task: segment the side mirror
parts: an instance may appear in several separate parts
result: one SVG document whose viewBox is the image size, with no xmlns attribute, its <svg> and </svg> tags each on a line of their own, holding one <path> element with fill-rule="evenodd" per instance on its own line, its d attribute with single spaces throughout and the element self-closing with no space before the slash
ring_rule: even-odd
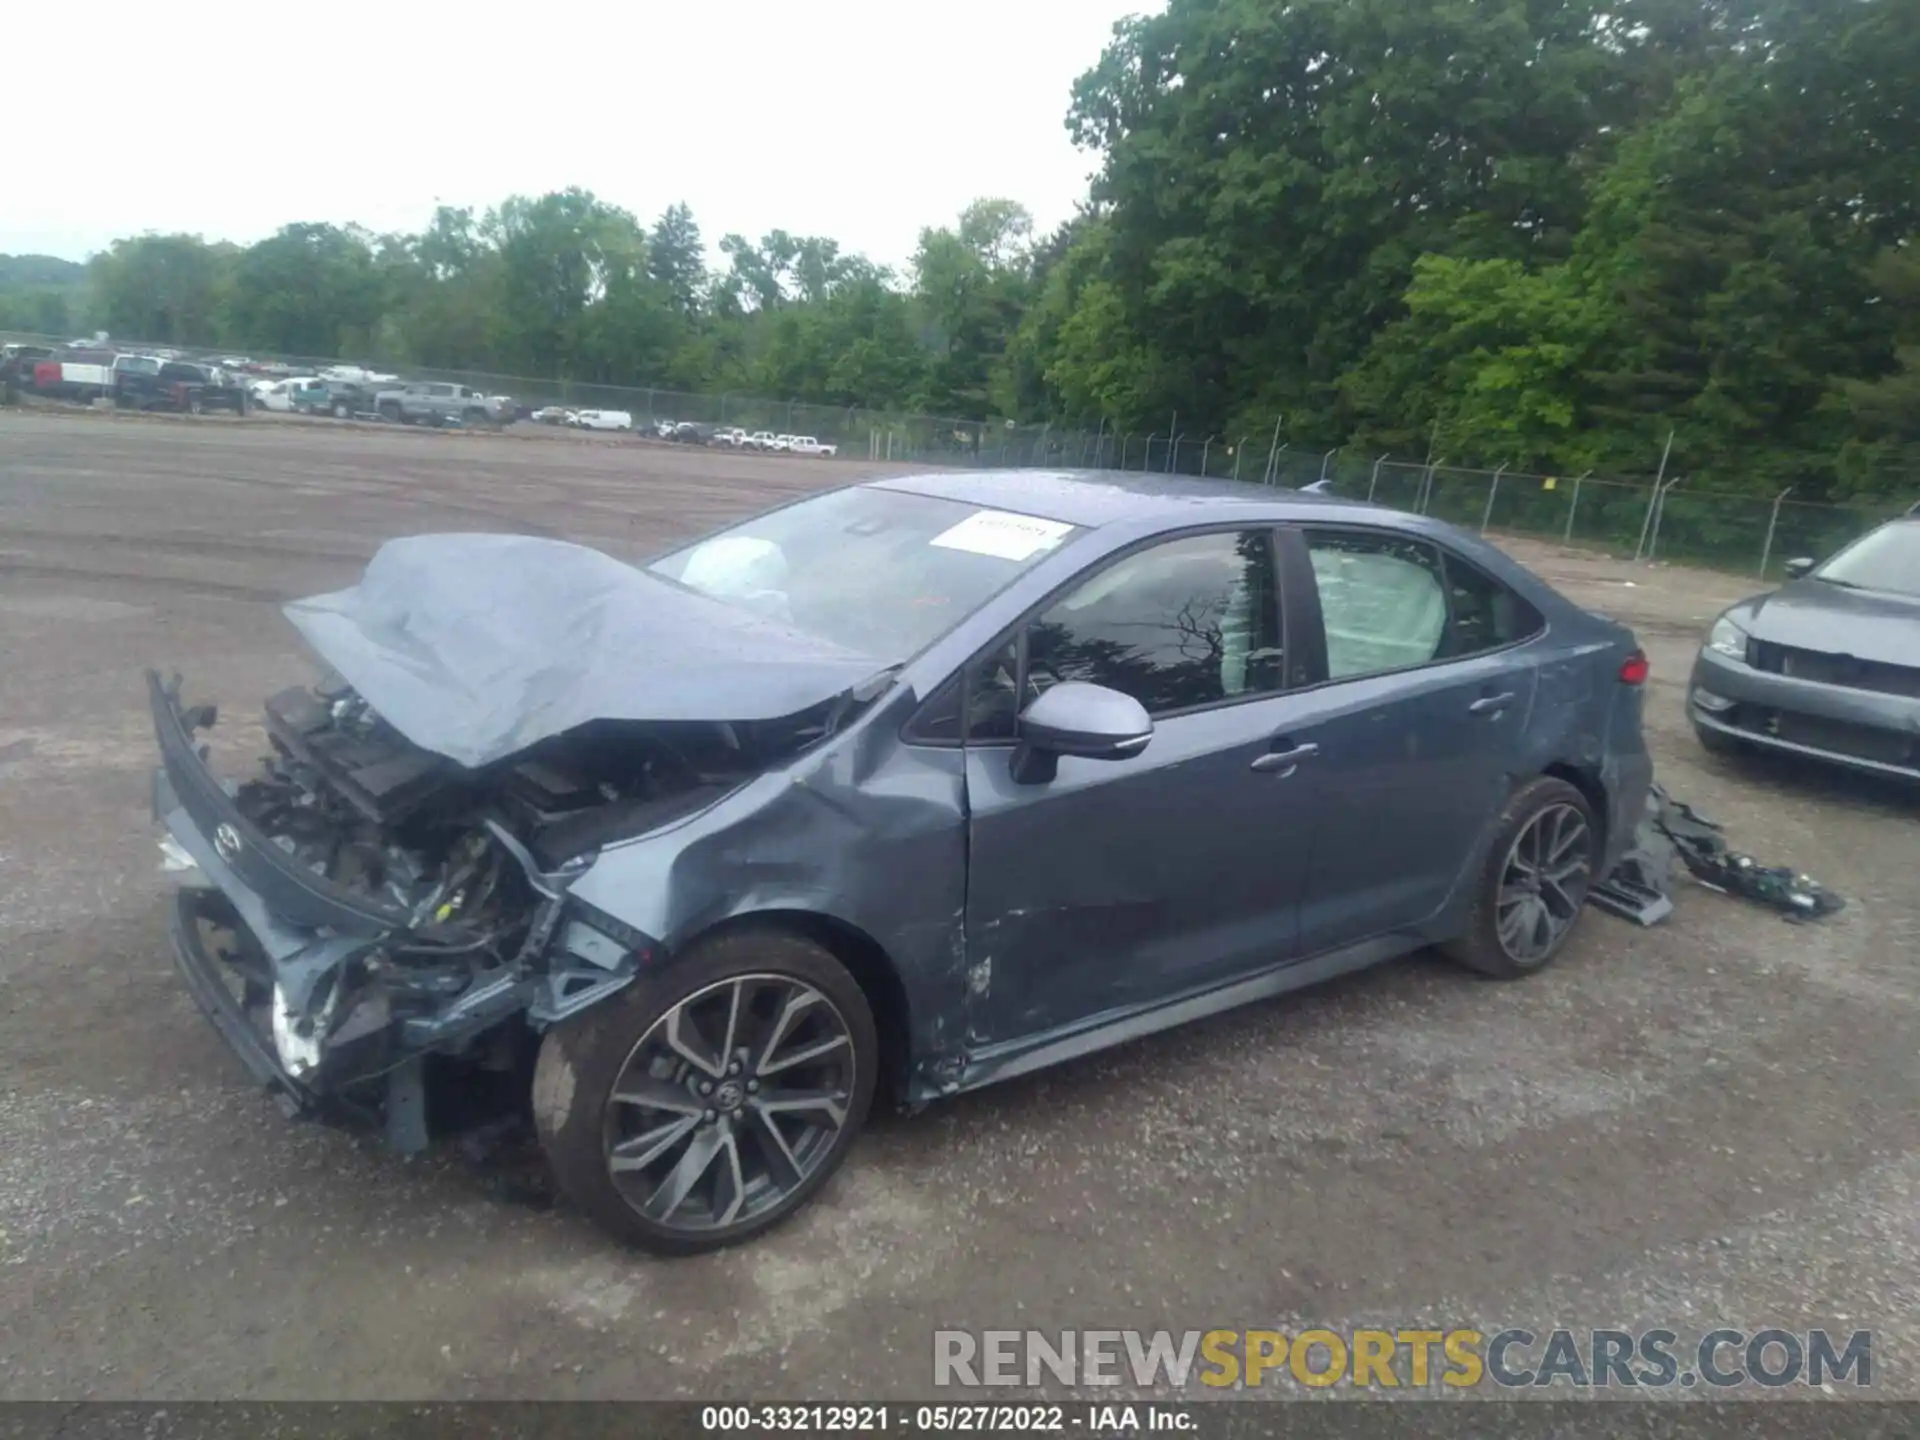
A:
<svg viewBox="0 0 1920 1440">
<path fill-rule="evenodd" d="M 1153 722 L 1142 705 L 1132 697 L 1099 685 L 1069 681 L 1056 684 L 1040 696 L 1018 717 L 1018 743 L 1013 756 L 1013 777 L 1020 783 L 1046 783 L 1055 776 L 1060 755 L 1107 760 L 1125 759 L 1143 750 L 1153 737 Z"/>
<path fill-rule="evenodd" d="M 1783 567 L 1784 573 L 1789 580 L 1796 580 L 1804 577 L 1811 572 L 1817 562 L 1813 559 L 1806 557 L 1797 557 L 1786 561 Z"/>
</svg>

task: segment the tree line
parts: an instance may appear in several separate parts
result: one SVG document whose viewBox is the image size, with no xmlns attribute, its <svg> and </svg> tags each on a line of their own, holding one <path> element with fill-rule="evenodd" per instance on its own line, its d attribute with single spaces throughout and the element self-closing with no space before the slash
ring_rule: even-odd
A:
<svg viewBox="0 0 1920 1440">
<path fill-rule="evenodd" d="M 1125 430 L 1264 435 L 1535 471 L 1646 473 L 1673 432 L 1673 468 L 1719 488 L 1814 498 L 1906 498 L 1920 477 L 1920 0 L 1171 0 L 1162 14 L 1125 21 L 1073 91 L 1065 123 L 1101 165 L 1079 213 L 1048 236 L 1013 201 L 981 199 L 949 225 L 927 228 L 899 273 L 813 235 L 725 236 L 717 271 L 685 205 L 647 221 L 580 189 L 437 213 L 417 235 L 299 223 L 247 248 L 166 234 L 121 239 L 74 277 L 0 278 L 0 327 L 93 328 L 146 340 L 691 390 L 748 392 L 815 403 Z"/>
</svg>

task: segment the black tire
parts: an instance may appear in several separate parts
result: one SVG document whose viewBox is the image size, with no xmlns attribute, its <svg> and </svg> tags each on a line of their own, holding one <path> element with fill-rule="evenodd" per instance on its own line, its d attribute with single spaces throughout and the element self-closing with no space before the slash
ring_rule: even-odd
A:
<svg viewBox="0 0 1920 1440">
<path fill-rule="evenodd" d="M 1587 799 L 1575 786 L 1556 778 L 1543 775 L 1519 787 L 1502 809 L 1463 934 L 1439 947 L 1450 959 L 1486 977 L 1504 981 L 1522 978 L 1545 968 L 1561 950 L 1577 924 L 1595 877 L 1591 872 L 1600 855 L 1600 831 Z M 1524 872 L 1530 864 L 1526 851 L 1536 836 L 1549 845 L 1565 838 L 1578 850 L 1537 868 L 1542 873 L 1559 873 L 1568 859 L 1581 861 L 1556 882 L 1535 877 L 1530 892 Z M 1572 841 L 1575 818 L 1582 838 Z"/>
<path fill-rule="evenodd" d="M 740 1243 L 780 1223 L 806 1204 L 843 1162 L 866 1118 L 878 1076 L 879 1048 L 873 1017 L 858 983 L 830 953 L 805 938 L 777 930 L 755 929 L 726 933 L 700 944 L 661 974 L 641 978 L 619 995 L 546 1033 L 532 1084 L 537 1131 L 561 1192 L 606 1231 L 625 1242 L 664 1255 L 694 1254 Z M 700 1051 L 724 1060 L 725 1042 L 712 1044 L 713 1008 L 703 1029 L 697 1007 L 729 1003 L 755 1041 L 732 1048 L 746 1068 L 743 1079 L 730 1080 L 740 1067 L 717 1072 L 718 1092 L 702 1071 L 683 1064 L 685 1074 L 658 1078 L 661 1061 L 671 1065 L 684 1050 L 661 1050 L 661 1034 L 697 1032 Z M 758 1108 L 781 1093 L 817 1094 L 829 1089 L 840 1106 L 837 1130 L 792 1138 L 795 1106 L 775 1104 L 785 1121 Z M 640 1213 L 639 1204 L 656 1204 L 700 1144 L 717 1160 L 722 1128 L 730 1151 L 731 1174 L 706 1159 L 687 1184 L 707 1191 L 669 1204 L 663 1221 Z M 824 1033 L 844 1033 L 846 1044 L 828 1046 L 829 1081 L 792 1061 L 760 1071 L 784 1047 Z M 777 1092 L 771 1079 L 757 1101 L 746 1095 L 776 1068 L 813 1076 L 821 1091 Z M 813 995 L 790 1025 L 759 1014 L 764 1000 L 779 1008 L 782 996 Z M 788 1182 L 774 1176 L 774 1151 L 760 1136 L 760 1126 L 771 1127 L 787 1163 L 802 1155 Z M 630 1090 L 660 1086 L 668 1105 L 613 1101 L 621 1082 Z M 683 1125 L 679 1136 L 660 1143 L 661 1156 L 644 1169 L 632 1147 Z M 616 1149 L 625 1149 L 630 1188 L 623 1191 L 611 1173 Z M 727 1224 L 712 1213 L 727 1193 L 741 1216 Z M 677 1033 L 673 1013 L 685 1003 L 697 1019 Z M 685 1102 L 703 1083 L 714 1098 Z M 750 1159 L 760 1162 L 766 1173 L 745 1178 Z M 730 1104 L 728 1111 L 696 1113 L 705 1104 Z M 646 1201 L 627 1197 L 658 1185 Z M 648 1123 L 648 1110 L 671 1117 Z M 675 1207 L 697 1201 L 691 1214 Z"/>
<path fill-rule="evenodd" d="M 1739 758 L 1749 753 L 1747 746 L 1740 740 L 1695 723 L 1692 728 L 1702 748 L 1713 756 L 1729 759 Z"/>
</svg>

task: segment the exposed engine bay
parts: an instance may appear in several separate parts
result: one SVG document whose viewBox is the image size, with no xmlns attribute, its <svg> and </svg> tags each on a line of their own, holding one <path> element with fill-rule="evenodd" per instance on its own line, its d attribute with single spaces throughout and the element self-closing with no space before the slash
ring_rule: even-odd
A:
<svg viewBox="0 0 1920 1440">
<path fill-rule="evenodd" d="M 204 768 L 205 747 L 167 746 L 169 723 L 186 742 L 216 721 L 212 706 L 188 708 L 154 676 L 155 712 L 167 761 L 155 802 L 173 831 L 173 869 L 207 871 L 219 882 L 195 889 L 191 916 L 233 1006 L 303 1102 L 384 1118 L 391 1141 L 408 1151 L 426 1144 L 424 1062 L 430 1058 L 506 1074 L 526 1060 L 536 1031 L 625 987 L 646 957 L 651 940 L 565 896 L 601 849 L 704 809 L 775 761 L 831 733 L 848 707 L 829 703 L 785 720 L 751 722 L 593 722 L 475 770 L 411 743 L 340 679 L 280 693 L 265 703 L 269 749 L 255 774 L 236 786 L 214 780 Z M 246 913 L 234 895 L 258 895 L 267 913 Z M 212 855 L 181 850 L 201 835 L 212 835 Z M 182 828 L 165 812 L 169 803 L 199 823 Z M 276 848 L 284 859 L 249 854 L 255 846 Z"/>
</svg>

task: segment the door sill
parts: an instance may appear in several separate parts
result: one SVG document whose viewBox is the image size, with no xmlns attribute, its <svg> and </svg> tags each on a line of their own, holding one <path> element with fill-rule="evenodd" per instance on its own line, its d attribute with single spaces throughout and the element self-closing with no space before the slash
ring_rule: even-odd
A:
<svg viewBox="0 0 1920 1440">
<path fill-rule="evenodd" d="M 989 1046 L 969 1053 L 956 1090 L 968 1091 L 1022 1075 L 1259 1000 L 1271 998 L 1367 968 L 1424 947 L 1429 942 L 1419 935 L 1395 933 L 1362 941 L 1301 960 L 1289 961 L 1233 982 L 1155 1002 L 1118 1009 L 1037 1034 Z"/>
</svg>

